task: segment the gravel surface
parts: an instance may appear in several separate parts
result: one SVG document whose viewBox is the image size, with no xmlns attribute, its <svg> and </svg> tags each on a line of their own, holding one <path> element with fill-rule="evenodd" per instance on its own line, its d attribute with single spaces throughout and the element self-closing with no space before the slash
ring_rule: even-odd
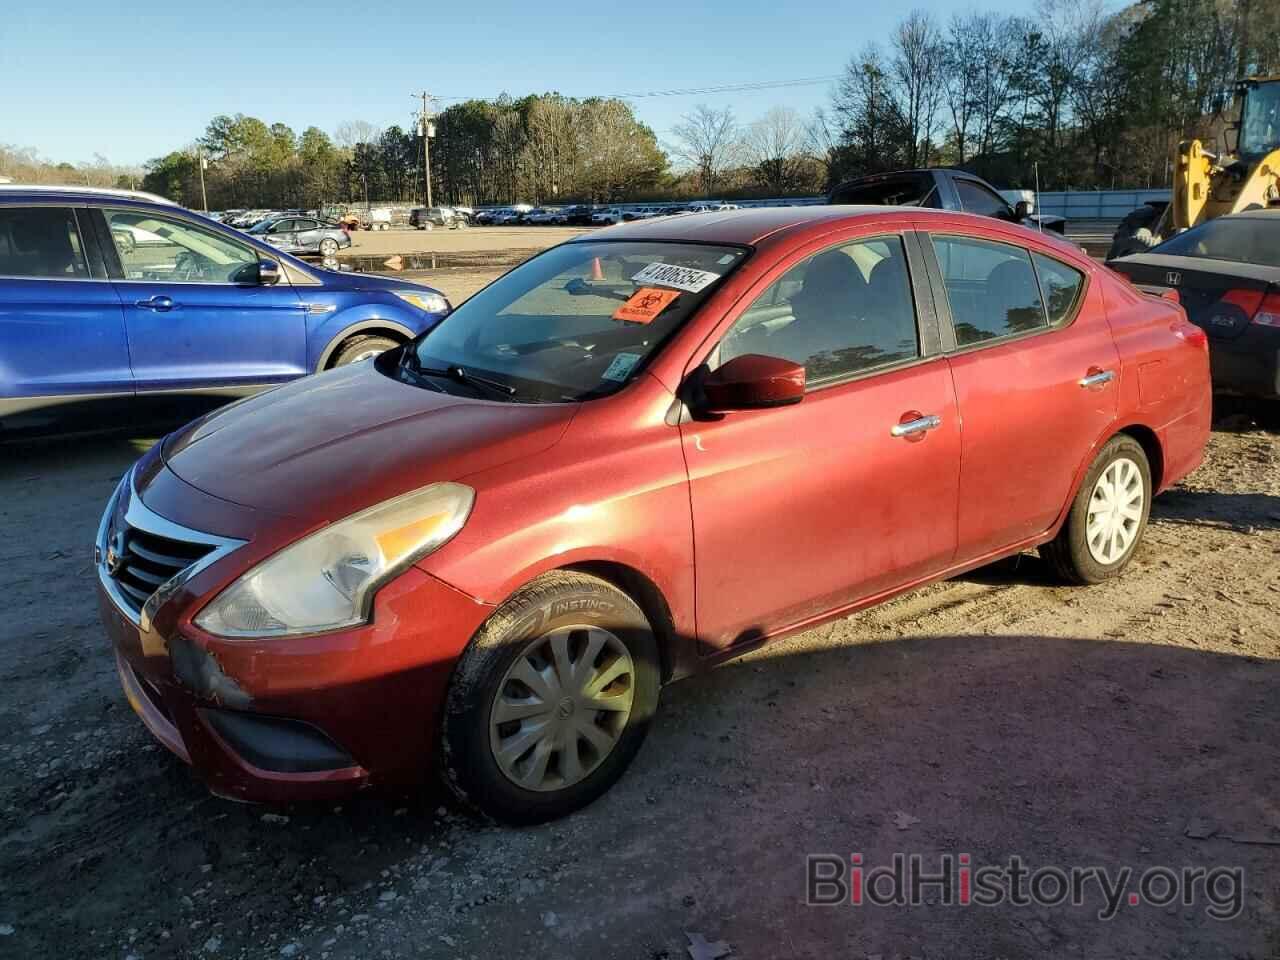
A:
<svg viewBox="0 0 1280 960">
<path fill-rule="evenodd" d="M 0 572 L 0 725 L 0 957 L 594 958 L 779 957 L 1272 957 L 1280 953 L 1280 627 L 1280 440 L 1238 417 L 1218 424 L 1205 466 L 1156 502 L 1144 546 L 1126 577 L 1092 589 L 1054 586 L 1033 556 L 914 592 L 886 605 L 810 631 L 667 690 L 652 734 L 630 773 L 601 801 L 566 821 L 526 830 L 497 829 L 456 812 L 440 795 L 361 795 L 339 806 L 268 810 L 216 800 L 146 733 L 123 699 L 96 614 L 88 549 L 103 503 L 122 472 L 152 441 L 126 434 L 0 447 L 0 522 L 7 550 Z M 1211 920 L 1205 904 L 1122 907 L 1116 919 L 1100 920 L 1096 891 L 1079 907 L 925 905 L 917 907 L 805 907 L 805 853 L 859 851 L 869 866 L 888 862 L 894 853 L 971 854 L 974 865 L 1020 856 L 1030 866 L 1239 866 L 1246 872 L 1240 917 Z"/>
</svg>

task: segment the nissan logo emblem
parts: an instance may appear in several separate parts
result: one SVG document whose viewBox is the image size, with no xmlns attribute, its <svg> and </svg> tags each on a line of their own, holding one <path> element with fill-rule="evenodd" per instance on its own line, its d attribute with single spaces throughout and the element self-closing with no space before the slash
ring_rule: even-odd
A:
<svg viewBox="0 0 1280 960">
<path fill-rule="evenodd" d="M 123 532 L 117 532 L 112 535 L 107 547 L 104 563 L 108 574 L 114 577 L 121 573 L 125 565 L 125 536 Z"/>
</svg>

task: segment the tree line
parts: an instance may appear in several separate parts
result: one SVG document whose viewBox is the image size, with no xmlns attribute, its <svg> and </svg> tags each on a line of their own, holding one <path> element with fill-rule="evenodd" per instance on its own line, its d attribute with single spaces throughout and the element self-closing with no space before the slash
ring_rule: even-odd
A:
<svg viewBox="0 0 1280 960">
<path fill-rule="evenodd" d="M 920 10 L 907 13 L 884 43 L 870 43 L 851 57 L 826 104 L 808 117 L 779 106 L 744 124 L 731 109 L 696 106 L 660 140 L 624 100 L 543 94 L 454 103 L 436 115 L 429 150 L 434 202 L 460 204 L 606 202 L 704 197 L 737 198 L 818 194 L 850 176 L 909 167 L 964 165 L 1003 187 L 1039 186 L 1045 190 L 1168 186 L 1172 150 L 1186 136 L 1208 137 L 1221 150 L 1235 81 L 1246 75 L 1280 71 L 1280 4 L 1270 0 L 1144 0 L 1110 14 L 1101 0 L 1042 0 L 1032 17 L 976 10 L 941 21 Z M 330 134 L 312 125 L 299 134 L 286 125 L 239 115 L 215 117 L 197 142 L 151 161 L 141 170 L 114 167 L 99 155 L 90 165 L 50 164 L 30 152 L 0 145 L 0 173 L 22 181 L 137 186 L 200 208 L 202 170 L 209 208 L 318 207 L 375 201 L 424 202 L 424 150 L 420 130 L 345 122 Z"/>
</svg>

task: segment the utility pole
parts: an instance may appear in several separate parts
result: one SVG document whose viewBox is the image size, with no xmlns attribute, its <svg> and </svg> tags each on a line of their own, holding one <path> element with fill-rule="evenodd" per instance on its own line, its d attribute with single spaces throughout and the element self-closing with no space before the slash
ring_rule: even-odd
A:
<svg viewBox="0 0 1280 960">
<path fill-rule="evenodd" d="M 434 126 L 429 118 L 428 107 L 430 96 L 428 92 L 424 91 L 422 93 L 413 95 L 416 98 L 420 97 L 422 106 L 419 121 L 419 131 L 422 137 L 423 147 L 423 160 L 424 188 L 427 208 L 433 206 L 431 180 L 429 152 L 429 140 L 434 132 Z"/>
<path fill-rule="evenodd" d="M 202 208 L 204 213 L 208 214 L 208 207 L 204 172 L 207 165 L 207 162 L 201 149 L 197 148 L 197 156 L 202 197 Z"/>
</svg>

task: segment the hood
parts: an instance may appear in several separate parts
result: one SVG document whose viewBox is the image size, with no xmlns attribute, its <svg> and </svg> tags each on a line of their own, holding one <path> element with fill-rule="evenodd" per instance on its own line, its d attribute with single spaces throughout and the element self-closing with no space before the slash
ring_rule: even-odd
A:
<svg viewBox="0 0 1280 960">
<path fill-rule="evenodd" d="M 578 406 L 569 404 L 535 405 L 494 402 L 449 395 L 395 381 L 366 362 L 311 376 L 233 404 L 192 423 L 164 440 L 162 451 L 166 464 L 179 478 L 207 494 L 251 508 L 289 516 L 334 519 L 432 482 L 451 480 L 542 452 L 558 441 Z"/>
</svg>

